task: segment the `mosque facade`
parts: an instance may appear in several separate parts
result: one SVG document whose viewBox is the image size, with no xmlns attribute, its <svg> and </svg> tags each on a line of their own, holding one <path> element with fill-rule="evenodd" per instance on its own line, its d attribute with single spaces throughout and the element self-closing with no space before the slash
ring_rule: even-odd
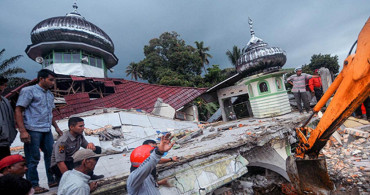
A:
<svg viewBox="0 0 370 195">
<path fill-rule="evenodd" d="M 282 68 L 286 62 L 286 52 L 278 47 L 271 47 L 261 39 L 256 36 L 252 27 L 253 21 L 249 19 L 251 38 L 245 47 L 243 48 L 241 57 L 238 59 L 236 67 L 239 76 L 242 74 L 243 78 L 236 82 L 235 85 L 223 88 L 217 90 L 217 95 L 223 121 L 233 120 L 233 116 L 240 118 L 251 116 L 258 118 L 263 118 L 281 115 L 291 112 L 291 108 L 286 88 L 285 88 L 283 76 L 286 72 Z"/>
</svg>

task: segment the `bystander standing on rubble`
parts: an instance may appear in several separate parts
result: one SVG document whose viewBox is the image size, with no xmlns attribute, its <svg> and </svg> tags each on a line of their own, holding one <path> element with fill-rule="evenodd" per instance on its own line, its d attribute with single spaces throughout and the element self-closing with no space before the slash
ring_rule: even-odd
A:
<svg viewBox="0 0 370 195">
<path fill-rule="evenodd" d="M 319 70 L 317 69 L 314 70 L 314 75 L 312 77 L 309 81 L 309 88 L 310 90 L 312 95 L 315 95 L 317 102 L 321 99 L 322 95 L 323 95 L 322 84 L 321 78 L 318 73 Z"/>
<path fill-rule="evenodd" d="M 17 125 L 20 132 L 20 138 L 23 143 L 24 141 L 24 149 L 28 170 L 26 174 L 27 179 L 31 182 L 36 194 L 39 193 L 47 192 L 48 190 L 39 186 L 39 178 L 37 170 L 37 167 L 40 160 L 40 148 L 44 155 L 45 170 L 50 168 L 51 157 L 53 144 L 54 142 L 51 130 L 51 125 L 53 125 L 56 131 L 60 135 L 64 134 L 62 132 L 53 118 L 52 111 L 55 107 L 53 94 L 48 90 L 54 86 L 56 74 L 48 69 L 43 69 L 38 72 L 38 84 L 23 88 L 20 93 L 16 106 L 15 112 Z M 52 176 L 48 171 L 46 171 L 49 187 L 53 187 L 57 185 Z"/>
<path fill-rule="evenodd" d="M 160 194 L 157 184 L 152 174 L 151 174 L 165 152 L 169 151 L 173 146 L 175 142 L 170 143 L 173 136 L 170 137 L 170 134 L 165 134 L 167 135 L 161 137 L 161 141 L 157 148 L 154 149 L 154 150 L 138 168 L 132 172 L 128 178 L 127 183 L 127 188 L 128 194 L 133 195 L 146 194 L 151 195 Z"/>
<path fill-rule="evenodd" d="M 95 154 L 92 150 L 88 149 L 83 149 L 78 151 L 73 155 L 74 165 L 74 169 L 66 171 L 62 176 L 58 190 L 58 195 L 88 195 L 97 188 L 97 182 L 91 182 L 89 185 L 90 176 L 87 174 L 93 171 L 96 165 L 98 158 L 102 154 Z"/>
<path fill-rule="evenodd" d="M 1 131 L 0 138 L 0 160 L 5 157 L 10 155 L 10 146 L 13 142 L 17 134 L 17 132 L 15 126 L 14 112 L 8 100 L 2 96 L 0 96 L 0 122 L 1 126 L 0 127 Z M 8 79 L 4 78 L 5 77 L 0 76 L 0 95 L 4 91 L 7 86 Z"/>
<path fill-rule="evenodd" d="M 310 111 L 310 106 L 309 99 L 306 89 L 306 80 L 308 80 L 312 78 L 312 76 L 308 74 L 302 73 L 302 68 L 296 68 L 295 70 L 296 74 L 295 75 L 291 75 L 287 80 L 293 86 L 292 90 L 291 90 L 294 95 L 295 99 L 296 100 L 298 109 L 301 114 L 303 114 L 302 103 L 301 105 L 301 100 L 303 101 L 304 107 L 307 113 Z"/>
<path fill-rule="evenodd" d="M 83 132 L 85 127 L 84 120 L 79 117 L 73 117 L 68 120 L 69 131 L 64 133 L 55 143 L 53 146 L 53 150 L 51 160 L 51 166 L 50 170 L 54 175 L 58 183 L 63 175 L 66 171 L 73 169 L 73 164 L 74 162 L 72 156 L 74 154 L 82 147 L 86 149 L 90 149 L 97 154 L 101 154 L 101 147 L 96 146 L 92 143 L 88 143 L 84 136 L 83 137 Z M 94 180 L 99 179 L 105 177 L 102 175 L 93 175 L 93 172 L 90 172 L 89 175 L 93 181 Z"/>
<path fill-rule="evenodd" d="M 26 173 L 28 169 L 26 165 L 26 161 L 23 156 L 22 156 L 18 154 L 14 155 L 11 155 L 6 157 L 1 160 L 0 161 L 0 176 L 11 174 L 16 175 L 20 177 L 23 177 L 25 173 Z"/>
</svg>

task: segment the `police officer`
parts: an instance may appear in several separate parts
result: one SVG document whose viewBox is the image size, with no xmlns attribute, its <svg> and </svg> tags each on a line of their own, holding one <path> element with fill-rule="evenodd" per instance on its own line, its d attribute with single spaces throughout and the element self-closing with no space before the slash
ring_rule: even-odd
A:
<svg viewBox="0 0 370 195">
<path fill-rule="evenodd" d="M 79 150 L 80 147 L 93 150 L 97 154 L 101 154 L 101 148 L 98 146 L 96 146 L 92 143 L 88 143 L 86 139 L 85 139 L 83 135 L 84 127 L 84 120 L 79 117 L 71 117 L 68 122 L 69 129 L 68 133 L 65 133 L 54 143 L 53 148 L 50 171 L 54 174 L 58 182 L 59 182 L 64 172 L 68 171 L 73 169 L 73 160 L 72 155 Z M 100 179 L 104 177 L 104 175 L 93 175 L 92 171 L 89 175 L 92 180 Z"/>
</svg>

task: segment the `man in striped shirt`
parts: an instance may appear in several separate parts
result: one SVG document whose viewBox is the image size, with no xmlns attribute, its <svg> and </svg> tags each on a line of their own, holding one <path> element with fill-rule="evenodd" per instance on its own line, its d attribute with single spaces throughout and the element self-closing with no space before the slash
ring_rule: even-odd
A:
<svg viewBox="0 0 370 195">
<path fill-rule="evenodd" d="M 301 104 L 301 100 L 303 101 L 304 107 L 307 113 L 310 111 L 310 105 L 308 95 L 306 89 L 306 79 L 307 81 L 312 78 L 312 76 L 308 74 L 302 73 L 302 69 L 300 68 L 296 68 L 295 71 L 296 71 L 296 75 L 294 75 L 290 76 L 287 80 L 289 83 L 293 85 L 292 92 L 294 94 L 295 100 L 296 100 L 298 109 L 301 114 L 303 114 L 302 106 Z"/>
</svg>

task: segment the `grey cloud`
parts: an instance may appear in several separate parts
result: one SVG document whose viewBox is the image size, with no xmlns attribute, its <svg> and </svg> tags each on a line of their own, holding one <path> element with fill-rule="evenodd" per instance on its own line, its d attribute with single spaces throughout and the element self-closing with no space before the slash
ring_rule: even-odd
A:
<svg viewBox="0 0 370 195">
<path fill-rule="evenodd" d="M 248 15 L 255 21 L 253 25 L 257 36 L 261 38 L 272 46 L 279 46 L 287 52 L 288 59 L 285 67 L 293 67 L 308 63 L 312 54 L 321 53 L 328 53 L 339 56 L 341 64 L 352 44 L 357 38 L 359 32 L 369 16 L 370 7 L 368 1 L 364 0 L 352 1 L 339 0 L 317 1 L 271 1 L 263 0 L 255 1 L 233 0 L 228 1 L 214 0 L 176 0 L 141 0 L 133 1 L 111 0 L 107 1 L 99 0 L 78 0 L 79 12 L 89 21 L 103 29 L 114 41 L 116 54 L 120 60 L 113 73 L 108 76 L 125 78 L 125 69 L 128 64 L 133 61 L 137 62 L 143 58 L 143 47 L 151 39 L 167 31 L 177 31 L 187 43 L 193 45 L 195 41 L 204 41 L 206 46 L 211 48 L 210 52 L 213 56 L 210 64 L 218 64 L 223 68 L 232 67 L 224 53 L 234 45 L 243 48 L 250 38 L 248 22 Z M 42 0 L 29 1 L 25 0 L 1 0 L 0 5 L 0 48 L 7 49 L 5 58 L 19 54 L 25 55 L 17 64 L 27 69 L 26 78 L 34 78 L 40 66 L 28 58 L 24 52 L 27 45 L 31 43 L 30 32 L 35 25 L 44 19 L 56 16 L 64 15 L 72 10 L 72 5 L 74 1 Z"/>
</svg>

